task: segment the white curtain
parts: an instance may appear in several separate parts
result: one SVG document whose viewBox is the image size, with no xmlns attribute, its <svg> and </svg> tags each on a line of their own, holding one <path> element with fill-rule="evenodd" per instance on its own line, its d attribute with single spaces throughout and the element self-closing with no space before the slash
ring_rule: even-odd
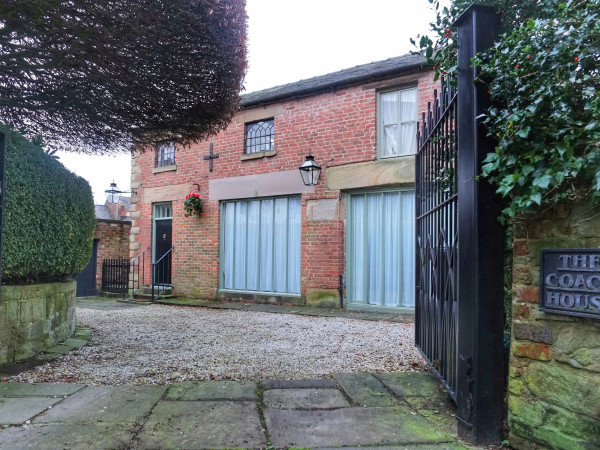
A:
<svg viewBox="0 0 600 450">
<path fill-rule="evenodd" d="M 259 267 L 259 263 L 260 221 L 260 201 L 249 201 L 248 206 L 247 218 L 248 223 L 247 228 L 247 262 L 246 266 L 247 274 L 247 281 L 246 286 L 248 290 L 258 290 L 259 280 L 258 281 Z"/>
<path fill-rule="evenodd" d="M 273 286 L 272 282 L 273 270 L 273 223 L 274 201 L 270 199 L 261 201 L 261 231 L 260 254 L 260 291 L 271 291 Z"/>
<path fill-rule="evenodd" d="M 250 291 L 258 291 L 300 294 L 300 282 L 301 214 L 301 206 L 299 197 L 229 202 L 223 204 L 223 231 L 222 240 L 223 288 Z"/>
<path fill-rule="evenodd" d="M 245 277 L 246 273 L 246 254 L 247 209 L 247 202 L 237 202 L 235 205 L 235 229 L 234 252 L 234 281 L 233 283 L 234 289 L 244 289 L 246 285 L 246 281 Z"/>
<path fill-rule="evenodd" d="M 224 275 L 223 280 L 223 286 L 227 289 L 233 289 L 234 259 L 234 247 L 233 243 L 234 241 L 235 219 L 235 203 L 225 203 L 223 210 L 223 218 L 224 222 L 223 227 L 224 232 L 223 249 L 223 271 Z"/>
<path fill-rule="evenodd" d="M 416 153 L 416 127 L 418 116 L 417 93 L 417 88 L 400 91 L 400 120 L 401 124 L 400 135 L 400 149 L 399 154 L 404 155 L 412 154 Z"/>
<path fill-rule="evenodd" d="M 382 280 L 382 216 L 382 198 L 381 194 L 367 194 L 367 224 L 366 228 L 367 236 L 367 251 L 368 257 L 367 261 L 368 267 L 368 295 L 367 299 L 369 304 L 378 305 L 382 305 L 382 295 L 383 291 Z"/>
<path fill-rule="evenodd" d="M 406 191 L 402 193 L 402 291 L 402 306 L 414 307 L 415 293 L 415 195 L 414 191 Z"/>
<path fill-rule="evenodd" d="M 274 233 L 274 291 L 279 292 L 286 292 L 287 276 L 286 272 L 287 268 L 287 229 L 288 215 L 287 211 L 288 203 L 287 198 L 279 198 L 275 200 Z"/>
<path fill-rule="evenodd" d="M 364 224 L 366 220 L 365 209 L 365 195 L 351 196 L 351 206 L 352 210 L 351 225 L 352 232 L 351 241 L 352 260 L 351 269 L 352 279 L 350 299 L 354 301 L 364 299 L 365 291 L 365 264 L 360 262 L 365 262 L 366 260 L 364 241 L 365 235 L 365 229 Z"/>
<path fill-rule="evenodd" d="M 415 199 L 414 191 L 398 191 L 392 192 L 351 195 L 350 238 L 348 243 L 351 247 L 348 251 L 350 256 L 349 269 L 351 276 L 350 302 L 389 307 L 414 306 L 414 232 L 414 203 Z"/>
<path fill-rule="evenodd" d="M 392 92 L 381 95 L 382 118 L 383 130 L 383 156 L 392 156 L 398 153 L 397 133 L 398 125 L 398 92 Z"/>
<path fill-rule="evenodd" d="M 384 277 L 384 306 L 398 306 L 398 300 L 400 297 L 400 201 L 400 193 L 397 192 L 393 193 L 384 193 L 384 241 L 383 250 L 385 254 L 384 259 Z"/>
</svg>

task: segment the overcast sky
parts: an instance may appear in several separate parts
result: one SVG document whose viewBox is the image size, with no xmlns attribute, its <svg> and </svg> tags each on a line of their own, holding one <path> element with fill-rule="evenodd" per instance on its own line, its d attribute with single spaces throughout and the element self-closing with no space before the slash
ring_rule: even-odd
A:
<svg viewBox="0 0 600 450">
<path fill-rule="evenodd" d="M 428 32 L 428 23 L 435 17 L 428 0 L 247 0 L 248 26 L 248 51 L 249 67 L 245 81 L 245 92 L 250 92 L 315 76 L 374 61 L 382 60 L 407 53 L 412 49 L 408 38 Z M 60 153 L 60 160 L 67 168 L 87 179 L 91 184 L 96 203 L 105 203 L 104 191 L 114 179 L 121 190 L 128 190 L 130 183 L 130 156 L 104 157 Z"/>
</svg>

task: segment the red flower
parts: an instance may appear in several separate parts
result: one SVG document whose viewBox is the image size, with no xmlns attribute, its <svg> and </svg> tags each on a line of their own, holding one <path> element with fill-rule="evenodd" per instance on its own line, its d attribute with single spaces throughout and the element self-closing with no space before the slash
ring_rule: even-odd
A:
<svg viewBox="0 0 600 450">
<path fill-rule="evenodd" d="M 579 59 L 578 57 L 575 57 L 574 60 L 575 61 L 577 62 Z"/>
<path fill-rule="evenodd" d="M 530 54 L 528 57 L 528 58 L 530 61 L 532 57 L 531 56 Z"/>
</svg>

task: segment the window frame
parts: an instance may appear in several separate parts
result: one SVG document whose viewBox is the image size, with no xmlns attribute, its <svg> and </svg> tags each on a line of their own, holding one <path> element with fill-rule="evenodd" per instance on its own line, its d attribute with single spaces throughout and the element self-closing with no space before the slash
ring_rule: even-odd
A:
<svg viewBox="0 0 600 450">
<path fill-rule="evenodd" d="M 170 141 L 161 143 L 156 145 L 155 164 L 155 168 L 160 168 L 167 167 L 175 165 L 176 161 L 176 146 L 174 142 Z M 167 155 L 172 155 L 172 159 L 166 159 L 164 156 Z M 168 152 L 165 150 L 169 150 Z"/>
<path fill-rule="evenodd" d="M 415 152 L 411 153 L 391 155 L 383 155 L 384 141 L 383 143 L 384 135 L 382 95 L 395 92 L 399 92 L 411 90 L 415 90 L 416 92 L 417 106 L 414 121 L 400 121 L 396 122 L 398 126 L 398 134 L 400 131 L 402 124 L 413 122 L 418 125 L 419 117 L 419 110 L 418 106 L 419 98 L 419 93 L 418 84 L 409 84 L 407 85 L 399 85 L 387 88 L 377 91 L 376 107 L 377 111 L 376 118 L 377 143 L 376 141 L 377 151 L 377 159 L 385 159 L 412 156 L 416 155 L 418 150 L 416 140 L 416 128 L 415 131 Z M 400 112 L 400 103 L 398 100 L 398 115 Z"/>
<path fill-rule="evenodd" d="M 228 292 L 261 295 L 289 297 L 301 297 L 302 285 L 302 199 L 301 195 L 281 195 L 277 196 L 273 196 L 246 198 L 220 200 L 219 210 L 219 292 Z M 241 289 L 229 288 L 225 287 L 225 204 L 232 203 L 244 202 L 248 205 L 251 201 L 260 201 L 259 209 L 262 214 L 262 202 L 266 200 L 273 200 L 273 213 L 275 210 L 275 200 L 284 198 L 288 200 L 288 206 L 287 204 L 288 216 L 287 233 L 289 237 L 289 200 L 296 197 L 299 201 L 299 210 L 300 228 L 298 260 L 297 262 L 299 270 L 298 278 L 299 293 L 277 291 L 274 288 L 274 275 L 271 281 L 273 286 L 273 290 L 268 291 L 260 290 L 260 269 L 258 272 L 258 283 L 257 290 Z M 288 272 L 289 264 L 289 259 L 286 263 L 286 284 L 287 286 L 289 276 Z M 260 251 L 260 233 L 262 222 L 259 218 L 259 253 Z M 274 259 L 272 262 L 272 270 L 276 269 Z M 246 239 L 246 251 L 248 247 L 248 242 Z M 246 237 L 247 235 L 247 223 L 246 225 Z M 272 250 L 274 253 L 274 246 Z"/>
<path fill-rule="evenodd" d="M 348 310 L 376 311 L 387 312 L 393 311 L 414 313 L 416 306 L 406 306 L 402 305 L 403 296 L 400 296 L 400 304 L 397 306 L 385 306 L 359 302 L 352 298 L 355 282 L 352 262 L 354 258 L 355 249 L 352 241 L 355 232 L 352 220 L 354 211 L 353 206 L 352 197 L 365 196 L 365 208 L 366 206 L 366 197 L 370 194 L 383 195 L 387 193 L 399 193 L 401 197 L 406 193 L 414 193 L 416 203 L 416 186 L 403 187 L 379 189 L 368 188 L 353 190 L 346 193 L 346 230 L 344 238 L 345 254 L 345 268 L 344 273 L 346 284 L 344 296 L 344 303 Z M 403 260 L 400 259 L 398 276 L 401 291 L 404 283 L 403 272 Z M 402 256 L 402 238 L 398 243 L 398 250 Z M 404 214 L 404 210 L 400 209 L 399 214 L 400 224 Z M 368 267 L 365 263 L 364 270 L 366 271 Z M 417 249 L 415 246 L 414 250 L 416 253 Z M 366 214 L 363 219 L 366 220 Z M 414 230 L 416 236 L 416 227 Z"/>
<path fill-rule="evenodd" d="M 271 118 L 266 118 L 249 122 L 244 123 L 244 155 L 250 155 L 270 151 L 274 150 L 274 135 L 275 137 L 274 117 L 269 117 Z M 260 123 L 264 123 L 271 122 L 271 128 L 270 139 L 269 143 L 271 148 L 260 150 L 252 151 L 248 151 L 249 148 L 248 143 L 248 130 L 250 126 L 255 125 Z M 250 147 L 254 147 L 264 145 L 260 143 Z M 249 139 L 257 139 L 256 137 Z M 266 137 L 270 135 L 265 135 Z"/>
</svg>

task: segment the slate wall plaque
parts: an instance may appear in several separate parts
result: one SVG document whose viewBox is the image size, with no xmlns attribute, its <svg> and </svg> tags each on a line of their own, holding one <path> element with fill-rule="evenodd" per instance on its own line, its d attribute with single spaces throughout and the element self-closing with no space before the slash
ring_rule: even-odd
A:
<svg viewBox="0 0 600 450">
<path fill-rule="evenodd" d="M 541 251 L 540 260 L 540 299 L 539 310 L 546 312 L 574 316 L 600 318 L 600 249 L 546 249 Z"/>
</svg>

